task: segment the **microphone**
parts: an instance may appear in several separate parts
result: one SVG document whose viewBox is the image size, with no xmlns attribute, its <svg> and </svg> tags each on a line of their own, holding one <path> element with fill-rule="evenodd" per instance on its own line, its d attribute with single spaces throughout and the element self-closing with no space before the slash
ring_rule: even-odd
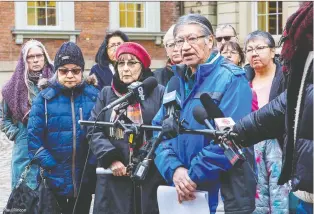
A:
<svg viewBox="0 0 314 214">
<path fill-rule="evenodd" d="M 205 109 L 210 119 L 217 118 L 223 118 L 224 116 L 223 112 L 222 112 L 213 100 L 207 93 L 202 93 L 200 97 L 201 102 Z"/>
<path fill-rule="evenodd" d="M 169 138 L 173 138 L 177 136 L 179 133 L 180 126 L 179 125 L 179 111 L 181 108 L 180 86 L 180 79 L 175 76 L 170 79 L 170 80 L 168 84 L 167 91 L 163 98 L 163 104 L 165 107 L 167 112 L 165 117 L 162 123 L 162 133 Z"/>
<path fill-rule="evenodd" d="M 214 118 L 214 121 L 216 126 L 219 131 L 229 131 L 235 124 L 235 123 L 231 117 L 226 117 L 228 118 Z"/>
<path fill-rule="evenodd" d="M 215 130 L 213 126 L 211 124 L 207 118 L 208 118 L 208 115 L 206 111 L 203 107 L 199 106 L 195 106 L 193 110 L 193 116 L 194 118 L 199 124 L 206 125 L 209 129 L 214 130 Z"/>
<path fill-rule="evenodd" d="M 225 155 L 233 166 L 237 166 L 241 165 L 244 161 L 245 157 L 241 149 L 238 147 L 231 141 L 225 138 L 223 139 L 219 139 L 219 146 L 220 146 L 224 149 L 224 153 Z M 193 115 L 195 120 L 199 123 L 203 125 L 206 125 L 209 129 L 214 130 L 215 130 L 208 120 L 208 115 L 206 111 L 203 107 L 199 106 L 195 106 L 193 110 Z M 233 147 L 236 147 L 237 151 L 234 150 Z"/>
<path fill-rule="evenodd" d="M 175 110 L 180 110 L 181 108 L 180 86 L 180 79 L 177 77 L 175 76 L 171 78 L 168 84 L 167 92 L 164 96 L 163 99 L 163 105 L 166 107 L 167 111 L 167 115 L 169 115 L 173 114 Z"/>
<path fill-rule="evenodd" d="M 111 108 L 115 107 L 117 105 L 126 101 L 130 104 L 134 103 L 137 101 L 144 101 L 149 94 L 156 88 L 158 84 L 156 78 L 152 77 L 149 77 L 142 82 L 134 82 L 130 85 L 128 87 L 128 91 L 130 91 L 123 96 L 109 104 L 102 109 L 102 111 L 106 111 Z"/>
</svg>

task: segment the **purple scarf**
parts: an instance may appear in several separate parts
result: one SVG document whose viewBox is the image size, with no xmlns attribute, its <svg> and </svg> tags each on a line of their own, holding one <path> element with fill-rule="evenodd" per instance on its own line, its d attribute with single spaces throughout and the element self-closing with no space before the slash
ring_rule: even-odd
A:
<svg viewBox="0 0 314 214">
<path fill-rule="evenodd" d="M 3 98 L 7 104 L 12 114 L 12 117 L 17 120 L 22 122 L 26 122 L 25 117 L 30 110 L 31 105 L 28 100 L 28 92 L 29 94 L 28 88 L 26 84 L 25 77 L 25 63 L 23 59 L 23 50 L 19 57 L 19 59 L 15 71 L 12 76 L 10 80 L 5 84 L 2 90 L 2 94 Z M 47 62 L 42 71 L 42 78 L 50 78 L 53 74 L 53 66 Z"/>
</svg>

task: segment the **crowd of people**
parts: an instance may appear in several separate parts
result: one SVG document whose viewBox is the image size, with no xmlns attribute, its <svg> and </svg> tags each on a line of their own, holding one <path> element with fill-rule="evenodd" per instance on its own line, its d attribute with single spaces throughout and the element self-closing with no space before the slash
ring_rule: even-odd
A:
<svg viewBox="0 0 314 214">
<path fill-rule="evenodd" d="M 246 37 L 242 48 L 236 31 L 230 24 L 218 26 L 215 32 L 207 18 L 196 13 L 181 16 L 162 38 L 167 56 L 166 66 L 154 71 L 150 70 L 151 58 L 144 46 L 131 42 L 126 34 L 118 30 L 107 34 L 96 55 L 95 64 L 86 78 L 83 74 L 85 65 L 83 53 L 75 43 L 65 42 L 58 50 L 52 62 L 43 44 L 35 39 L 23 44 L 15 72 L 2 89 L 2 106 L 1 129 L 14 144 L 12 155 L 12 190 L 16 187 L 25 167 L 32 163 L 26 181 L 30 189 L 36 189 L 38 176 L 41 170 L 63 214 L 77 213 L 88 214 L 94 193 L 93 213 L 124 214 L 158 214 L 157 188 L 161 185 L 175 186 L 179 203 L 195 200 L 195 190 L 208 191 L 209 213 L 249 214 L 284 213 L 313 213 L 313 20 L 313 2 L 303 2 L 297 12 L 287 20 L 281 42 L 282 50 L 280 55 L 276 54 L 275 40 L 270 33 L 259 30 L 249 33 Z M 180 133 L 171 139 L 164 138 L 155 151 L 154 158 L 145 180 L 139 181 L 132 179 L 130 167 L 142 154 L 143 147 L 148 147 L 156 138 L 156 132 L 136 130 L 136 134 L 127 134 L 124 125 L 109 127 L 91 126 L 83 127 L 78 120 L 114 122 L 121 117 L 135 124 L 156 125 L 161 126 L 168 113 L 162 100 L 172 78 L 177 78 L 179 85 L 177 90 L 181 104 L 179 121 L 184 120 L 184 127 L 190 129 L 205 129 L 204 125 L 197 122 L 191 113 L 194 107 L 201 105 L 201 94 L 207 93 L 225 116 L 230 117 L 236 122 L 232 130 L 235 142 L 241 147 L 246 160 L 241 166 L 233 166 L 216 140 L 205 135 Z M 158 86 L 148 93 L 143 101 L 135 101 L 124 107 L 122 112 L 111 109 L 104 111 L 105 107 L 128 93 L 129 87 L 153 77 L 157 79 Z M 96 174 L 97 166 L 111 170 L 112 174 Z"/>
</svg>

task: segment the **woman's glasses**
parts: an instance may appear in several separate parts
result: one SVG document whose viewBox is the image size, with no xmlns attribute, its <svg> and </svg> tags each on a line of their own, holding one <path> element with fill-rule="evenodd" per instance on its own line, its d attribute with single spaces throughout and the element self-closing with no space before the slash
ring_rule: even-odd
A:
<svg viewBox="0 0 314 214">
<path fill-rule="evenodd" d="M 118 43 L 114 43 L 109 46 L 108 44 L 107 48 L 110 50 L 114 48 L 116 49 L 118 47 L 123 43 L 119 42 Z"/>
<path fill-rule="evenodd" d="M 234 50 L 230 51 L 222 51 L 221 54 L 224 55 L 235 55 L 239 54 L 239 52 Z"/>
<path fill-rule="evenodd" d="M 263 53 L 264 50 L 271 47 L 267 46 L 258 46 L 254 48 L 249 47 L 251 48 L 246 49 L 246 54 L 248 55 L 252 55 L 254 50 L 255 50 L 256 53 L 259 54 Z"/>
<path fill-rule="evenodd" d="M 28 62 L 34 61 L 35 59 L 40 60 L 42 60 L 44 58 L 44 54 L 38 54 L 34 55 L 28 55 L 26 58 Z"/>
<path fill-rule="evenodd" d="M 134 64 L 141 63 L 138 61 L 118 61 L 117 64 L 119 68 L 121 68 L 125 66 L 126 63 L 127 67 L 132 68 L 136 65 Z"/>
<path fill-rule="evenodd" d="M 66 69 L 68 68 L 59 68 L 58 70 L 61 75 L 67 75 L 70 71 L 73 75 L 77 75 L 81 73 L 82 69 L 80 68 Z"/>
</svg>

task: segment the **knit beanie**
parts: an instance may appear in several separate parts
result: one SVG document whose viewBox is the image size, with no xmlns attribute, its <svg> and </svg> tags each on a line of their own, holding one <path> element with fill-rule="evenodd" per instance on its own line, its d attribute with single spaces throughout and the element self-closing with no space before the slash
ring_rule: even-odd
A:
<svg viewBox="0 0 314 214">
<path fill-rule="evenodd" d="M 57 71 L 59 67 L 68 64 L 74 64 L 80 66 L 84 72 L 84 69 L 85 63 L 83 55 L 80 48 L 74 43 L 72 42 L 64 42 L 57 52 L 54 61 L 54 67 L 55 71 Z"/>
<path fill-rule="evenodd" d="M 131 42 L 126 42 L 119 46 L 116 52 L 116 58 L 118 59 L 119 56 L 126 53 L 131 54 L 137 57 L 138 60 L 142 63 L 144 68 L 149 68 L 149 67 L 151 63 L 151 58 L 147 51 L 146 51 L 144 47 L 137 43 Z"/>
</svg>

